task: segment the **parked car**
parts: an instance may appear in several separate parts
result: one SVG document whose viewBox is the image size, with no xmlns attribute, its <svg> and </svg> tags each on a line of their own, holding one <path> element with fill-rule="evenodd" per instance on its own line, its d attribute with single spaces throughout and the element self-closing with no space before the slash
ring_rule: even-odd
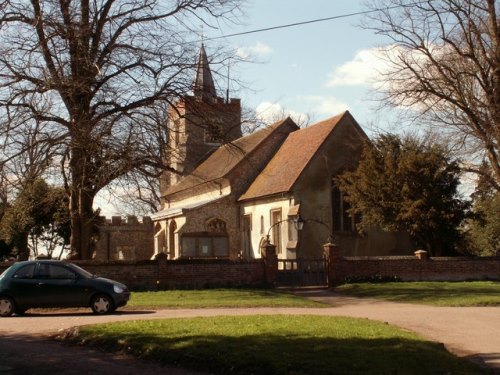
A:
<svg viewBox="0 0 500 375">
<path fill-rule="evenodd" d="M 14 263 L 0 275 L 0 316 L 5 317 L 14 314 L 23 314 L 28 308 L 49 307 L 90 307 L 95 314 L 107 314 L 113 312 L 116 308 L 126 305 L 131 293 L 125 285 L 115 281 L 95 276 L 78 266 L 67 262 L 50 260 L 38 260 L 36 261 L 26 261 Z"/>
</svg>

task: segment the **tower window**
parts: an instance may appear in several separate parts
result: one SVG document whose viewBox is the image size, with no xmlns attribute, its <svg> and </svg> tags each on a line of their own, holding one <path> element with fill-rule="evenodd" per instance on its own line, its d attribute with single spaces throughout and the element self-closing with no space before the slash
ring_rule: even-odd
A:
<svg viewBox="0 0 500 375">
<path fill-rule="evenodd" d="M 222 140 L 221 131 L 220 127 L 216 125 L 210 125 L 206 130 L 205 128 L 205 133 L 204 137 L 205 143 L 213 143 L 220 144 Z"/>
</svg>

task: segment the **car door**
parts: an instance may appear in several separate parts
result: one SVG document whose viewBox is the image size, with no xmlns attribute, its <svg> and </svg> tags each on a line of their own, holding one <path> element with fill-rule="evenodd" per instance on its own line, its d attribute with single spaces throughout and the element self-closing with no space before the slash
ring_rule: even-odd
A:
<svg viewBox="0 0 500 375">
<path fill-rule="evenodd" d="M 61 264 L 46 264 L 40 263 L 38 270 L 37 278 L 38 298 L 38 306 L 51 307 L 72 307 L 85 306 L 88 304 L 87 300 L 88 290 L 79 283 L 79 276 L 72 270 Z"/>
<path fill-rule="evenodd" d="M 9 289 L 10 293 L 14 298 L 18 307 L 30 307 L 35 305 L 38 298 L 37 281 L 34 276 L 35 276 L 36 264 L 32 263 L 19 268 L 12 276 L 9 282 Z"/>
</svg>

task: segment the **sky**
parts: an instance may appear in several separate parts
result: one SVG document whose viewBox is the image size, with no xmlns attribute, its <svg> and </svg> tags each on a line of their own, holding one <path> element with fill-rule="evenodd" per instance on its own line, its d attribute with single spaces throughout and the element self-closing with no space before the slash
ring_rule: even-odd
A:
<svg viewBox="0 0 500 375">
<path fill-rule="evenodd" d="M 369 30 L 359 27 L 363 16 L 359 15 L 292 27 L 221 39 L 239 56 L 255 62 L 238 62 L 232 69 L 232 76 L 245 82 L 245 88 L 231 94 L 241 98 L 245 107 L 255 109 L 264 118 L 273 117 L 273 113 L 284 111 L 301 120 L 308 119 L 310 124 L 332 116 L 348 109 L 367 132 L 372 124 L 381 122 L 380 113 L 376 111 L 377 104 L 373 99 L 373 86 L 370 82 L 377 66 L 374 52 L 377 46 L 386 42 Z M 367 9 L 362 5 L 363 0 L 342 1 L 338 0 L 247 0 L 239 25 L 231 27 L 222 25 L 220 30 L 205 30 L 205 46 L 209 55 L 211 46 L 222 41 L 209 39 L 213 37 L 288 24 L 355 13 Z M 225 89 L 226 82 L 217 82 Z"/>
</svg>

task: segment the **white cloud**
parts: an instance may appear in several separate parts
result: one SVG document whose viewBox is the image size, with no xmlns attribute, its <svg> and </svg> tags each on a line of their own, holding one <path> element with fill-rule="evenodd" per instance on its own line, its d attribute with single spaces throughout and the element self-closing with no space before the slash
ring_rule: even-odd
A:
<svg viewBox="0 0 500 375">
<path fill-rule="evenodd" d="M 387 60 L 383 58 L 383 51 L 377 47 L 372 49 L 367 49 L 357 52 L 353 59 L 335 68 L 328 76 L 326 87 L 363 85 L 373 85 L 380 73 L 387 69 Z"/>
<path fill-rule="evenodd" d="M 264 57 L 270 55 L 273 51 L 271 47 L 261 42 L 257 41 L 253 46 L 238 47 L 236 51 L 237 56 L 243 59 L 254 58 L 259 58 Z"/>
<path fill-rule="evenodd" d="M 256 115 L 258 119 L 265 123 L 270 124 L 289 116 L 298 124 L 299 124 L 307 120 L 308 117 L 307 114 L 287 109 L 279 104 L 277 103 L 265 102 L 261 102 L 256 108 Z"/>
<path fill-rule="evenodd" d="M 340 101 L 336 98 L 332 96 L 326 96 L 312 95 L 308 96 L 299 97 L 300 100 L 308 104 L 312 108 L 312 112 L 316 115 L 335 115 L 344 111 L 350 107 L 347 104 Z"/>
</svg>

